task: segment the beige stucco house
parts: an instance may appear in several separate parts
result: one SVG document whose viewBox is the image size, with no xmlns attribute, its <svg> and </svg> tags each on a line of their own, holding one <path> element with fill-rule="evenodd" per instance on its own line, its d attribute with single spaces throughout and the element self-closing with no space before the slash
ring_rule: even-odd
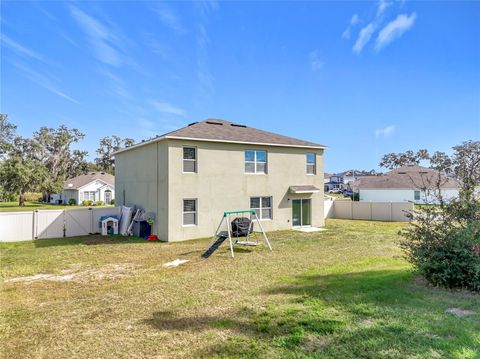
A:
<svg viewBox="0 0 480 359">
<path fill-rule="evenodd" d="M 115 187 L 117 191 L 116 204 L 134 206 L 156 213 L 154 231 L 163 241 L 175 241 L 212 236 L 225 211 L 255 208 L 266 231 L 305 226 L 324 226 L 323 185 L 324 181 L 323 154 L 325 146 L 276 134 L 221 120 L 205 120 L 119 151 L 115 153 Z"/>
</svg>

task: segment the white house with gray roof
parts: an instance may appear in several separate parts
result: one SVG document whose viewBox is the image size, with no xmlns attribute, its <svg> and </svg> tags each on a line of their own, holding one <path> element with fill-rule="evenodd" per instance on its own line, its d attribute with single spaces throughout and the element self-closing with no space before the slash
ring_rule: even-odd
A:
<svg viewBox="0 0 480 359">
<path fill-rule="evenodd" d="M 324 188 L 323 154 L 325 146 L 217 119 L 210 119 L 192 124 L 183 128 L 138 144 L 115 153 L 115 178 L 117 194 L 116 203 L 138 207 L 156 214 L 153 230 L 163 241 L 176 241 L 213 236 L 224 211 L 255 209 L 266 231 L 312 226 L 319 227 L 324 225 Z"/>
<path fill-rule="evenodd" d="M 460 185 L 458 181 L 438 171 L 420 166 L 404 166 L 379 176 L 365 176 L 358 179 L 354 182 L 353 187 L 354 191 L 359 193 L 360 201 L 385 202 L 413 202 L 417 204 L 434 204 L 439 202 L 438 197 L 440 193 L 444 200 L 448 200 L 458 196 Z"/>
<path fill-rule="evenodd" d="M 106 204 L 110 204 L 115 197 L 115 178 L 113 175 L 103 172 L 89 172 L 89 173 L 72 178 L 65 181 L 63 191 L 58 194 L 52 194 L 50 197 L 50 203 L 56 203 L 69 204 L 70 199 L 74 199 L 76 204 L 80 204 L 85 200 L 98 201 L 102 201 Z"/>
</svg>

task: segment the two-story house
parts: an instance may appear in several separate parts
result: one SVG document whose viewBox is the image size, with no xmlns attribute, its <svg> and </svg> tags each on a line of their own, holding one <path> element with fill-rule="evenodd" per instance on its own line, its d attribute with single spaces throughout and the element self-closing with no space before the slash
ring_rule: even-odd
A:
<svg viewBox="0 0 480 359">
<path fill-rule="evenodd" d="M 115 185 L 117 192 L 117 204 L 139 207 L 157 214 L 153 229 L 162 241 L 175 241 L 212 236 L 225 210 L 255 209 L 265 230 L 280 230 L 295 227 L 324 225 L 323 156 L 325 146 L 276 134 L 221 120 L 212 119 L 199 122 L 119 151 L 115 153 Z"/>
<path fill-rule="evenodd" d="M 344 178 L 343 173 L 336 173 L 338 174 L 333 174 L 329 176 L 328 180 L 324 184 L 324 188 L 325 192 L 328 192 L 334 190 L 343 190 L 347 187 L 346 186 L 344 182 Z"/>
</svg>

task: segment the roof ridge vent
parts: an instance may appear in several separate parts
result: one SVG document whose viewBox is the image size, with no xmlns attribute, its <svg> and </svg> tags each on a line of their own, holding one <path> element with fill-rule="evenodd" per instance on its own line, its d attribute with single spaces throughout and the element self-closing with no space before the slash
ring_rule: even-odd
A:
<svg viewBox="0 0 480 359">
<path fill-rule="evenodd" d="M 194 125 L 198 123 L 198 121 L 194 122 L 193 122 L 189 124 L 188 123 L 188 127 Z M 158 136 L 157 135 L 157 137 L 158 137 Z"/>
<path fill-rule="evenodd" d="M 216 125 L 223 125 L 223 123 L 218 121 L 212 120 L 207 120 L 206 122 L 207 124 Z"/>
<path fill-rule="evenodd" d="M 247 126 L 242 124 L 231 123 L 230 125 L 234 127 L 248 128 L 247 127 Z"/>
</svg>

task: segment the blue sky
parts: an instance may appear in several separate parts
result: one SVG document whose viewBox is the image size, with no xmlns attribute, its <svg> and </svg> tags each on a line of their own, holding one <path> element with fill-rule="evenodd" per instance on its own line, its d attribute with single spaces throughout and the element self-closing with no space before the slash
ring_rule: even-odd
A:
<svg viewBox="0 0 480 359">
<path fill-rule="evenodd" d="M 8 114 L 22 135 L 29 135 L 41 126 L 57 127 L 61 124 L 81 129 L 87 136 L 78 147 L 87 149 L 93 159 L 99 138 L 114 134 L 141 140 L 205 118 L 220 118 L 328 145 L 325 160 L 326 171 L 338 171 L 350 168 L 375 169 L 383 153 L 422 148 L 445 151 L 467 139 L 480 139 L 480 1 L 381 1 L 325 2 L 321 1 L 145 2 L 19 2 L 3 1 L 1 7 L 1 111 Z"/>
</svg>

